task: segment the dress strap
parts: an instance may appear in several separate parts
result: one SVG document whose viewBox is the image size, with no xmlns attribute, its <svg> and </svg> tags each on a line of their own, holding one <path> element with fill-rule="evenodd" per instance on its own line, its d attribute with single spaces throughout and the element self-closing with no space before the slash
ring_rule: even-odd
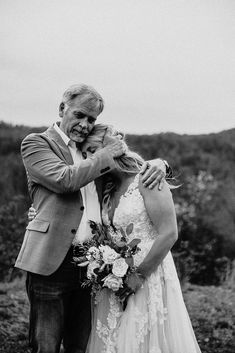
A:
<svg viewBox="0 0 235 353">
<path fill-rule="evenodd" d="M 129 186 L 125 194 L 133 193 L 131 192 L 138 188 L 139 184 L 139 173 L 137 174 L 136 175 L 133 181 Z"/>
</svg>

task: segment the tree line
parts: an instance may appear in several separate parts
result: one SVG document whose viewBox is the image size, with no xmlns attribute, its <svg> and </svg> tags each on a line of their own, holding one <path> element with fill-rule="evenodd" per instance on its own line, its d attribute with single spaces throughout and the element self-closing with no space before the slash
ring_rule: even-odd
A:
<svg viewBox="0 0 235 353">
<path fill-rule="evenodd" d="M 179 238 L 173 249 L 173 253 L 181 280 L 199 284 L 220 284 L 230 272 L 235 253 L 235 128 L 217 134 L 197 135 L 181 135 L 173 133 L 165 133 L 149 135 L 127 135 L 126 138 L 130 148 L 142 155 L 146 159 L 152 159 L 159 157 L 166 159 L 173 169 L 175 179 L 168 182 L 181 186 L 172 190 L 177 214 L 179 233 Z M 1 165 L 0 186 L 0 280 L 8 279 L 19 273 L 12 270 L 14 262 L 22 241 L 27 220 L 26 213 L 31 202 L 28 195 L 26 177 L 20 154 L 20 147 L 22 139 L 30 132 L 39 132 L 45 130 L 45 127 L 32 128 L 27 126 L 13 126 L 0 121 L 0 161 Z"/>
</svg>

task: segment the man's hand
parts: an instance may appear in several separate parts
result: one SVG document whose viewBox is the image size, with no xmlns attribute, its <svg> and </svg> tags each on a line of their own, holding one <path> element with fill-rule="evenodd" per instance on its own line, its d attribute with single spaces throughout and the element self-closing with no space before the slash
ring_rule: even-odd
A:
<svg viewBox="0 0 235 353">
<path fill-rule="evenodd" d="M 28 211 L 27 217 L 28 215 L 28 219 L 29 223 L 31 221 L 36 217 L 37 213 L 34 207 L 33 208 L 33 204 L 32 204 Z"/>
<path fill-rule="evenodd" d="M 106 148 L 112 156 L 113 158 L 117 158 L 124 154 L 126 150 L 126 146 L 125 144 L 119 136 L 113 137 L 106 135 L 104 138 L 104 142 L 103 142 L 105 150 Z"/>
<path fill-rule="evenodd" d="M 143 176 L 142 181 L 144 186 L 150 188 L 148 189 L 152 189 L 157 185 L 158 185 L 158 189 L 161 190 L 163 186 L 164 181 L 166 174 L 166 167 L 162 159 L 156 159 L 155 160 L 149 161 L 144 163 L 142 167 L 140 172 Z"/>
</svg>

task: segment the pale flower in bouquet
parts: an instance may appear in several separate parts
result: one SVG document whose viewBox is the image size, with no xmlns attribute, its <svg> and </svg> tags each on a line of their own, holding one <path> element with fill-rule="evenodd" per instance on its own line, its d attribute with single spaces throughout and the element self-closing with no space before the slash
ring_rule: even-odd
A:
<svg viewBox="0 0 235 353">
<path fill-rule="evenodd" d="M 113 263 L 120 255 L 113 249 L 108 245 L 101 245 L 99 248 L 100 251 L 102 255 L 102 259 L 105 265 L 106 264 L 113 264 Z"/>
<path fill-rule="evenodd" d="M 87 269 L 87 278 L 90 279 L 94 276 L 96 279 L 97 275 L 97 274 L 93 271 L 100 268 L 100 266 L 99 262 L 95 261 L 92 261 L 88 264 Z"/>
<path fill-rule="evenodd" d="M 104 282 L 103 286 L 108 288 L 115 292 L 119 290 L 123 285 L 123 281 L 122 278 L 118 277 L 111 273 L 103 279 Z"/>
<path fill-rule="evenodd" d="M 91 246 L 88 251 L 86 255 L 86 257 L 88 261 L 92 261 L 92 260 L 96 261 L 100 260 L 100 251 L 97 247 L 93 246 Z"/>
<path fill-rule="evenodd" d="M 127 272 L 129 266 L 128 265 L 125 259 L 121 257 L 121 258 L 116 259 L 113 264 L 112 271 L 113 274 L 118 277 L 122 277 L 121 278 L 125 276 Z"/>
</svg>

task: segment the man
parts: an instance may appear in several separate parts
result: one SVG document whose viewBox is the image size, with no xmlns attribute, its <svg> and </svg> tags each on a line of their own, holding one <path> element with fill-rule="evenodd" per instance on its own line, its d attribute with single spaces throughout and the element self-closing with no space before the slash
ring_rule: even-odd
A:
<svg viewBox="0 0 235 353">
<path fill-rule="evenodd" d="M 74 238 L 78 239 L 81 234 L 87 231 L 85 225 L 88 219 L 88 212 L 92 210 L 95 222 L 100 216 L 100 208 L 94 180 L 114 169 L 114 158 L 118 157 L 124 153 L 123 142 L 119 139 L 110 139 L 104 144 L 104 148 L 94 153 L 91 157 L 84 159 L 81 154 L 80 146 L 84 141 L 93 128 L 97 118 L 103 109 L 103 99 L 97 91 L 86 85 L 73 85 L 65 92 L 59 110 L 59 115 L 62 119 L 59 127 L 57 123 L 44 132 L 27 136 L 22 143 L 22 155 L 28 179 L 29 190 L 37 215 L 27 227 L 23 243 L 15 266 L 27 271 L 27 291 L 30 303 L 30 343 L 33 353 L 59 353 L 62 339 L 66 353 L 81 353 L 85 352 L 90 329 L 90 295 L 89 290 L 82 288 L 80 282 L 84 275 L 83 270 L 72 264 Z M 153 187 L 158 181 L 156 174 L 156 168 L 149 168 L 145 176 L 145 182 Z M 148 168 L 146 164 L 143 171 Z"/>
</svg>

